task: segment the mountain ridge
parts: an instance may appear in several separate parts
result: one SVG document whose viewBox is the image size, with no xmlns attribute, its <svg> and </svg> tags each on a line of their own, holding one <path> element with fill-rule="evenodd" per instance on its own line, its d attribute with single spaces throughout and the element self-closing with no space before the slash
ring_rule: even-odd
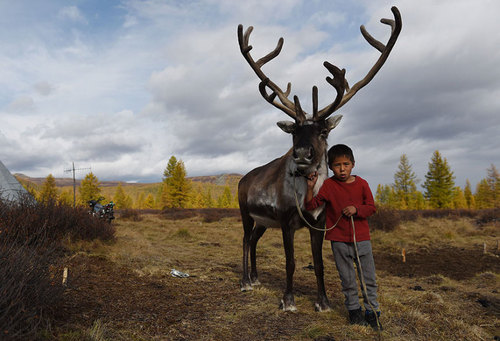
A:
<svg viewBox="0 0 500 341">
<path fill-rule="evenodd" d="M 206 183 L 210 183 L 218 185 L 224 185 L 230 182 L 231 183 L 237 182 L 244 176 L 237 173 L 222 173 L 224 174 L 201 176 L 186 177 L 190 180 L 194 182 Z M 117 180 L 105 181 L 99 180 L 101 187 L 115 187 L 121 184 L 123 186 L 143 186 L 149 184 L 158 184 L 161 182 L 145 183 L 131 183 Z M 36 177 L 32 177 L 19 173 L 15 173 L 14 176 L 19 180 L 28 181 L 40 187 L 47 178 Z M 62 187 L 73 186 L 73 178 L 55 178 L 56 187 Z M 76 179 L 75 182 L 78 187 L 82 179 Z"/>
</svg>

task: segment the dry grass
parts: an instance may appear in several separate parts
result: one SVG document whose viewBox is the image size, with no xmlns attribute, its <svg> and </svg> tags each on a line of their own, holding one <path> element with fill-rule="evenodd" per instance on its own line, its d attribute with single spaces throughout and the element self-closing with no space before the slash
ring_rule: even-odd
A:
<svg viewBox="0 0 500 341">
<path fill-rule="evenodd" d="M 498 252 L 497 246 L 500 239 L 498 224 L 493 224 L 482 226 L 477 226 L 472 219 L 466 218 L 419 218 L 415 221 L 404 221 L 393 233 L 388 233 L 381 231 L 373 231 L 372 236 L 373 244 L 382 247 L 388 247 L 396 249 L 406 248 L 406 250 L 421 248 L 432 248 L 446 246 L 452 246 L 462 248 L 479 248 L 483 249 L 483 244 L 486 243 L 488 252 Z"/>
<path fill-rule="evenodd" d="M 198 335 L 200 340 L 222 340 L 251 339 L 304 340 L 376 340 L 378 335 L 366 327 L 348 325 L 339 282 L 329 244 L 324 243 L 325 277 L 328 296 L 333 307 L 332 312 L 316 313 L 313 308 L 316 292 L 314 272 L 306 268 L 312 261 L 309 243 L 309 233 L 304 229 L 297 231 L 295 238 L 296 268 L 294 279 L 298 313 L 284 313 L 278 309 L 285 278 L 285 260 L 280 230 L 268 230 L 258 244 L 258 262 L 261 285 L 250 292 L 240 293 L 242 228 L 241 222 L 233 218 L 225 218 L 215 222 L 204 222 L 202 218 L 191 218 L 179 220 L 167 220 L 158 215 L 144 215 L 141 221 L 117 220 L 115 243 L 81 243 L 76 246 L 82 252 L 106 258 L 115 264 L 130 269 L 142 278 L 155 279 L 164 284 L 194 283 L 206 287 L 204 294 L 213 297 L 213 305 L 206 308 L 207 317 L 202 321 L 183 320 L 170 325 L 167 339 L 191 339 L 183 332 L 195 329 L 201 322 L 207 335 Z M 377 272 L 384 330 L 381 340 L 490 340 L 500 335 L 498 314 L 500 274 L 494 271 L 487 271 L 463 280 L 454 280 L 441 273 L 424 276 L 402 277 L 391 274 L 390 269 L 381 267 Z M 417 221 L 404 223 L 392 232 L 375 231 L 372 236 L 375 252 L 387 252 L 405 247 L 410 250 L 433 247 L 437 245 L 467 248 L 482 246 L 485 241 L 492 252 L 498 237 L 498 226 L 490 225 L 479 228 L 466 218 L 451 220 L 420 217 Z M 95 339 L 105 339 L 102 335 L 112 335 L 110 339 L 163 340 L 166 334 L 151 334 L 129 325 L 120 325 L 110 321 L 98 320 L 94 326 Z M 191 279 L 173 279 L 169 274 L 172 268 L 191 274 Z M 190 302 L 199 294 L 195 292 L 176 293 L 183 302 Z M 218 297 L 228 292 L 232 298 L 222 304 Z M 491 305 L 487 308 L 480 304 L 481 300 Z M 215 283 L 219 283 L 225 292 L 220 292 Z M 86 336 L 93 326 L 86 326 Z M 100 331 L 104 325 L 106 333 Z"/>
</svg>

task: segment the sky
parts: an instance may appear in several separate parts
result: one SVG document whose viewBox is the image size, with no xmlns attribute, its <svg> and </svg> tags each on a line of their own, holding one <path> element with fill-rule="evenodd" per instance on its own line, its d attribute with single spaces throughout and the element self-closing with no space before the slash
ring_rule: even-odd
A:
<svg viewBox="0 0 500 341">
<path fill-rule="evenodd" d="M 379 22 L 381 18 L 393 18 L 390 6 L 397 5 L 402 15 L 403 29 L 389 58 L 375 78 L 336 113 L 344 117 L 328 138 L 329 145 L 343 143 L 352 147 L 356 160 L 354 173 L 366 179 L 375 191 L 377 184 L 392 184 L 402 153 L 406 155 L 418 179 L 423 184 L 433 152 L 438 149 L 454 173 L 456 185 L 464 188 L 467 178 L 474 189 L 492 164 L 500 168 L 500 2 L 495 0 L 394 0 L 322 1 L 318 0 L 246 1 L 222 0 L 83 0 L 17 1 L 0 0 L 0 159 L 12 173 L 21 173 L 33 177 L 72 177 L 65 171 L 75 164 L 77 178 L 82 178 L 91 170 L 101 181 L 160 182 L 170 156 L 184 161 L 188 176 L 245 173 L 286 153 L 291 146 L 291 136 L 280 130 L 275 122 L 290 119 L 287 115 L 265 101 L 258 91 L 259 80 L 240 53 L 237 38 L 237 25 L 255 26 L 250 39 L 253 58 L 257 59 L 274 49 L 280 36 L 285 39 L 281 54 L 263 67 L 265 74 L 283 89 L 291 81 L 293 94 L 298 96 L 305 111 L 311 112 L 311 88 L 318 85 L 320 109 L 333 101 L 336 93 L 324 78 L 330 74 L 322 65 L 325 60 L 345 70 L 350 86 L 362 79 L 380 54 L 364 40 L 358 28 L 362 25 L 377 39 L 385 43 L 390 35 L 390 27 Z"/>
</svg>

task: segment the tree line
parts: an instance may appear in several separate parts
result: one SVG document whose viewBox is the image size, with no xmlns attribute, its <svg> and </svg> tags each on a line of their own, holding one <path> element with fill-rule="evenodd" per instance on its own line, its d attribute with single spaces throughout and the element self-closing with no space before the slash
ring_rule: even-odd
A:
<svg viewBox="0 0 500 341">
<path fill-rule="evenodd" d="M 161 183 L 145 191 L 139 191 L 134 198 L 124 188 L 120 182 L 116 188 L 113 194 L 103 194 L 103 190 L 99 179 L 91 172 L 86 175 L 77 188 L 76 199 L 76 204 L 80 206 L 87 206 L 89 201 L 101 198 L 103 202 L 113 201 L 117 209 L 154 209 L 177 208 L 238 208 L 236 191 L 228 185 L 203 184 L 194 182 L 187 178 L 187 172 L 183 161 L 171 156 L 164 171 Z M 48 174 L 39 190 L 30 184 L 23 183 L 26 189 L 40 202 L 56 201 L 64 204 L 73 205 L 73 189 L 58 190 L 55 179 L 52 174 Z"/>
<path fill-rule="evenodd" d="M 438 209 L 479 209 L 500 207 L 500 175 L 493 163 L 487 170 L 487 176 L 478 183 L 474 192 L 468 179 L 463 189 L 454 182 L 455 177 L 446 159 L 437 149 L 433 154 L 422 187 L 423 191 L 417 190 L 417 185 L 420 181 L 413 170 L 406 153 L 401 155 L 399 164 L 392 184 L 378 185 L 375 195 L 375 200 L 377 205 L 403 210 Z M 161 183 L 145 191 L 139 191 L 134 198 L 119 184 L 112 194 L 103 195 L 101 186 L 97 177 L 91 172 L 81 181 L 77 195 L 77 204 L 86 206 L 89 200 L 96 199 L 100 197 L 105 201 L 113 201 L 118 209 L 125 209 L 130 208 L 141 209 L 190 208 L 238 208 L 237 190 L 227 185 L 204 184 L 188 180 L 184 162 L 171 155 L 164 171 Z M 25 184 L 29 192 L 33 194 L 37 200 L 44 202 L 49 201 L 56 201 L 70 205 L 73 204 L 73 191 L 69 189 L 61 191 L 57 189 L 54 177 L 50 173 L 39 190 Z"/>
<path fill-rule="evenodd" d="M 464 189 L 454 183 L 455 177 L 446 159 L 437 149 L 433 154 L 429 163 L 424 183 L 422 184 L 423 192 L 417 190 L 417 184 L 419 180 L 414 172 L 406 154 L 401 155 L 398 169 L 394 175 L 394 183 L 387 185 L 378 185 L 375 197 L 377 205 L 403 210 L 436 209 L 480 209 L 500 207 L 500 175 L 493 163 L 487 170 L 487 176 L 478 183 L 474 193 L 467 178 Z"/>
</svg>

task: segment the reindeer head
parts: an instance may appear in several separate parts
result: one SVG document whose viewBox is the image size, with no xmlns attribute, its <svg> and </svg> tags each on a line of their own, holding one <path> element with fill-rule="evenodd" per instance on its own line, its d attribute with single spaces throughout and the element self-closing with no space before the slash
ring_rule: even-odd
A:
<svg viewBox="0 0 500 341">
<path fill-rule="evenodd" d="M 243 25 L 238 25 L 238 38 L 240 49 L 242 54 L 261 81 L 259 85 L 259 90 L 264 99 L 291 117 L 295 121 L 279 121 L 278 126 L 284 131 L 293 135 L 293 157 L 298 169 L 304 172 L 314 165 L 318 164 L 326 148 L 326 140 L 330 131 L 338 124 L 342 116 L 338 115 L 328 118 L 331 114 L 347 103 L 354 94 L 370 82 L 386 61 L 401 31 L 402 23 L 399 11 L 395 6 L 391 10 L 396 20 L 382 19 L 381 22 L 391 26 L 391 35 L 386 45 L 375 39 L 361 25 L 361 32 L 369 44 L 381 52 L 380 57 L 364 78 L 358 82 L 351 88 L 345 78 L 345 69 L 341 69 L 325 61 L 324 65 L 333 77 L 327 77 L 326 81 L 334 87 L 337 93 L 335 101 L 318 111 L 318 91 L 316 86 L 312 87 L 313 111 L 312 115 L 307 115 L 302 109 L 298 97 L 294 96 L 293 103 L 288 97 L 291 91 L 291 83 L 288 83 L 286 92 L 267 77 L 261 70 L 262 66 L 280 54 L 284 41 L 281 37 L 275 49 L 255 62 L 250 53 L 252 47 L 249 43 L 249 37 L 254 27 L 250 26 L 243 34 Z M 266 90 L 270 89 L 270 95 Z"/>
</svg>

